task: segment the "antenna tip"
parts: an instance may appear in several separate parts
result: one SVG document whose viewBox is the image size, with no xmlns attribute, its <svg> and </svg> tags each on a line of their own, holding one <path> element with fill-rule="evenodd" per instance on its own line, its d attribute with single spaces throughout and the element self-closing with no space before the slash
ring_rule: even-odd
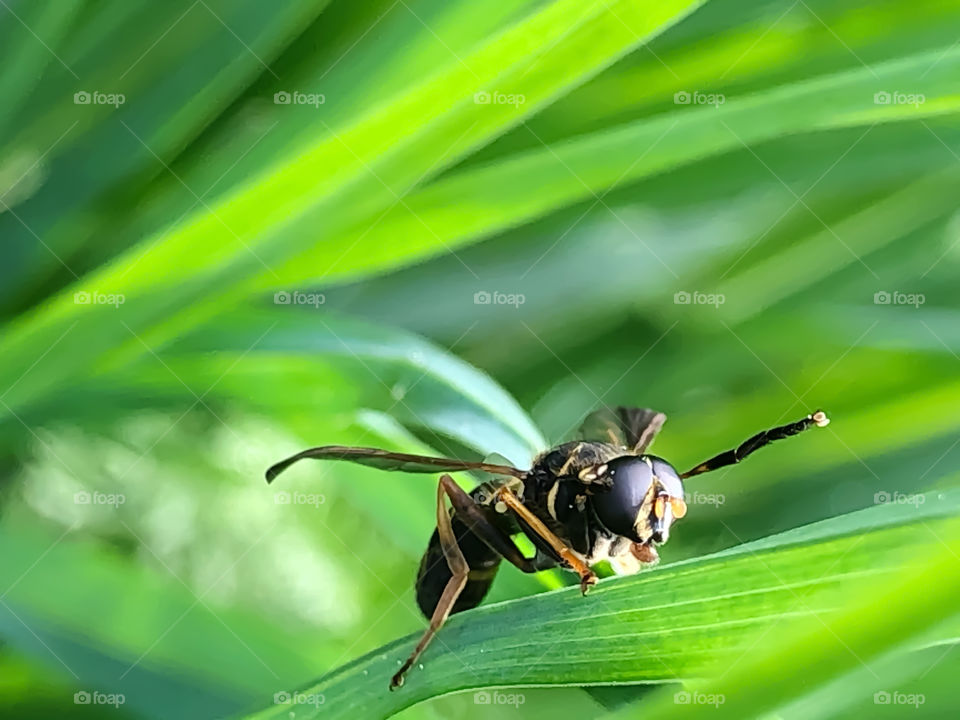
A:
<svg viewBox="0 0 960 720">
<path fill-rule="evenodd" d="M 821 410 L 816 410 L 810 417 L 813 422 L 819 427 L 824 427 L 828 425 L 830 421 L 825 412 Z"/>
</svg>

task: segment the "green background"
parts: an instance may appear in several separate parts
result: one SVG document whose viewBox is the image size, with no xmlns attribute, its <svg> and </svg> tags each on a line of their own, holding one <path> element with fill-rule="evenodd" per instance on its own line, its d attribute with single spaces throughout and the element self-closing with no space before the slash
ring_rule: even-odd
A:
<svg viewBox="0 0 960 720">
<path fill-rule="evenodd" d="M 948 717 L 956 712 L 960 532 L 957 528 L 960 356 L 956 274 L 960 258 L 960 9 L 948 2 L 694 1 L 240 0 L 2 0 L 0 8 L 0 523 L 0 715 L 22 718 L 380 717 L 425 718 L 681 717 Z M 386 681 L 425 623 L 414 605 L 412 579 L 433 525 L 436 477 L 305 463 L 268 488 L 261 475 L 269 464 L 310 444 L 357 444 L 528 464 L 538 451 L 569 437 L 591 409 L 622 404 L 654 407 L 670 417 L 653 449 L 683 470 L 763 429 L 824 407 L 832 424 L 761 452 L 742 465 L 689 482 L 690 506 L 654 572 L 603 582 L 585 599 L 557 571 L 530 577 L 504 567 L 484 608 L 453 619 L 397 694 Z M 306 704 L 275 703 L 298 687 Z"/>
</svg>

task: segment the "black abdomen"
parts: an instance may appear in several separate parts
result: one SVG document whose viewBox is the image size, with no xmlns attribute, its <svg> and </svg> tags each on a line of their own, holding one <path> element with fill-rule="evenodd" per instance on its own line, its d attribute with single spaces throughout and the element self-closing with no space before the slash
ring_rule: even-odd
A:
<svg viewBox="0 0 960 720">
<path fill-rule="evenodd" d="M 451 612 L 456 613 L 476 607 L 486 595 L 496 574 L 501 558 L 454 515 L 452 519 L 452 527 L 460 548 L 470 568 L 470 574 L 465 587 L 455 603 Z M 422 558 L 416 581 L 416 599 L 421 610 L 427 618 L 431 617 L 444 590 L 452 575 L 441 547 L 437 530 L 433 531 L 426 553 Z M 492 510 L 483 508 L 494 522 L 498 519 Z"/>
</svg>

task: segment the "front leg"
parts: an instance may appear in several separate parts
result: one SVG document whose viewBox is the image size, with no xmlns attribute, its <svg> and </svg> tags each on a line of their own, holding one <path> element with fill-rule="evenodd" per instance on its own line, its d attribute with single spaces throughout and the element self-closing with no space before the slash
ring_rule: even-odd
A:
<svg viewBox="0 0 960 720">
<path fill-rule="evenodd" d="M 534 513 L 530 511 L 508 487 L 504 486 L 497 490 L 496 498 L 517 516 L 518 520 L 535 534 L 569 567 L 580 576 L 581 591 L 584 595 L 598 580 L 584 558 L 553 533 Z"/>
</svg>

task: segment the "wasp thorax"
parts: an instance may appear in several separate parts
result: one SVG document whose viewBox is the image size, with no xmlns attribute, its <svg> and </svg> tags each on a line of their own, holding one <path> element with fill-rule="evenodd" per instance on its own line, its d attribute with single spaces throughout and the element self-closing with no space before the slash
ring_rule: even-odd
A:
<svg viewBox="0 0 960 720">
<path fill-rule="evenodd" d="M 686 508 L 683 498 L 683 485 L 676 470 L 662 459 L 651 456 L 626 456 L 610 461 L 607 475 L 613 484 L 608 491 L 596 493 L 592 498 L 592 503 L 598 519 L 609 532 L 632 539 L 639 543 L 663 543 L 668 539 L 670 526 L 674 520 L 685 515 Z"/>
</svg>

